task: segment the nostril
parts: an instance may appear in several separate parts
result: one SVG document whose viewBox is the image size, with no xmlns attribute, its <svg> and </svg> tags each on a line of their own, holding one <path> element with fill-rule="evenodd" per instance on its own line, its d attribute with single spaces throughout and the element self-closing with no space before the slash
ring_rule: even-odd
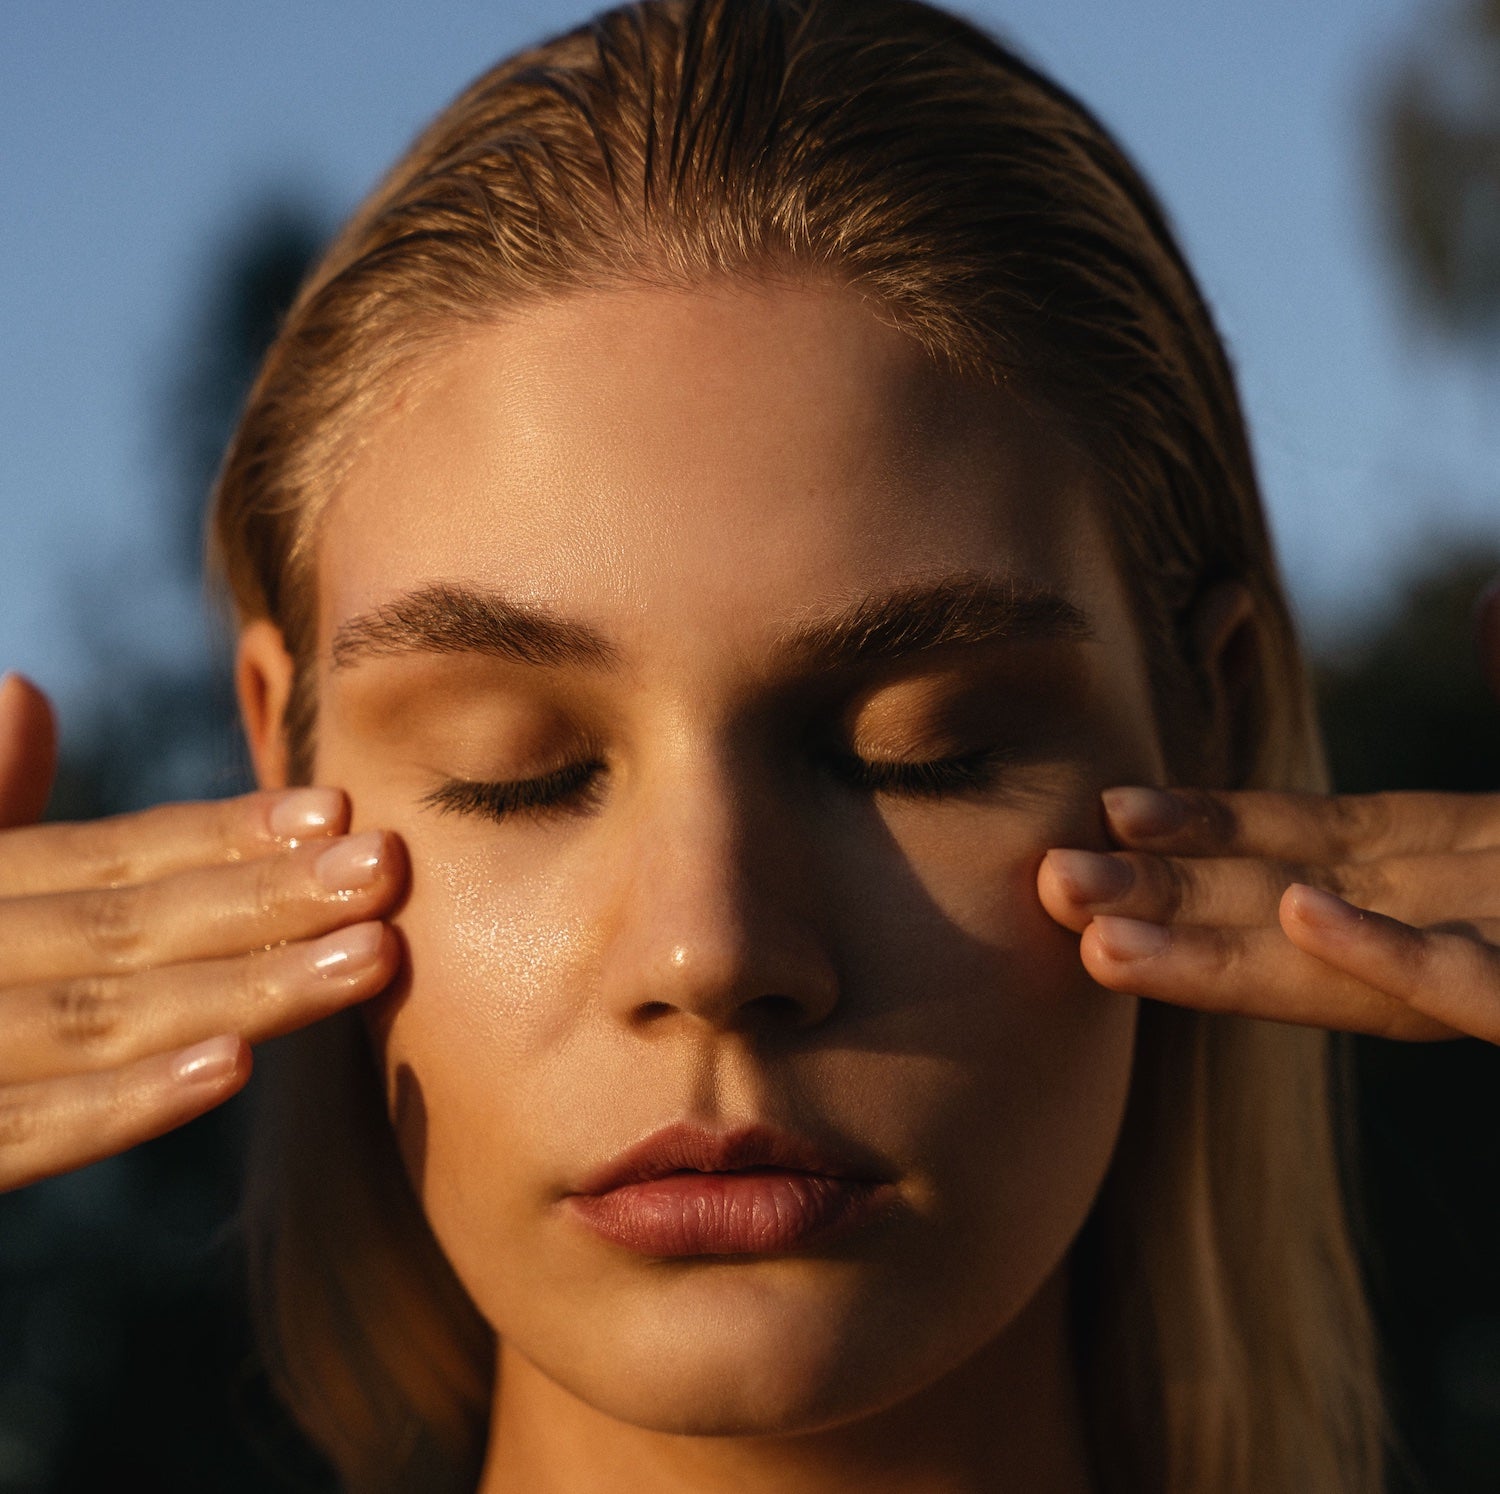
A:
<svg viewBox="0 0 1500 1494">
<path fill-rule="evenodd" d="M 766 994 L 747 1004 L 747 1009 L 754 1012 L 766 1021 L 779 1026 L 800 1026 L 805 1019 L 806 1013 L 803 1003 L 787 996 L 776 994 Z"/>
</svg>

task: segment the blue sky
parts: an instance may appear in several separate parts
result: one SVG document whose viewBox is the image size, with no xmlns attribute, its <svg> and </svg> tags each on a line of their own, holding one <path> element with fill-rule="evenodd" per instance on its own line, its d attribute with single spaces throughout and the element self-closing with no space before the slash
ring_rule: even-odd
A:
<svg viewBox="0 0 1500 1494">
<path fill-rule="evenodd" d="M 23 667 L 78 709 L 108 658 L 167 659 L 203 635 L 196 600 L 171 587 L 156 524 L 162 485 L 172 480 L 160 410 L 212 275 L 214 250 L 261 197 L 283 188 L 317 202 L 332 218 L 347 210 L 432 112 L 496 56 L 589 14 L 589 4 L 355 0 L 163 0 L 125 5 L 92 0 L 7 4 L 0 19 L 0 453 L 0 667 Z M 1161 192 L 1216 309 L 1241 375 L 1274 527 L 1297 607 L 1314 634 L 1331 638 L 1382 602 L 1401 573 L 1440 542 L 1500 541 L 1500 422 L 1485 410 L 1500 390 L 1474 359 L 1449 354 L 1408 315 L 1382 244 L 1367 120 L 1371 87 L 1386 58 L 1434 15 L 1438 0 L 989 0 L 955 7 L 1003 33 L 1090 103 L 1117 132 Z M 140 599 L 123 618 L 112 614 L 112 598 L 127 591 Z"/>
</svg>

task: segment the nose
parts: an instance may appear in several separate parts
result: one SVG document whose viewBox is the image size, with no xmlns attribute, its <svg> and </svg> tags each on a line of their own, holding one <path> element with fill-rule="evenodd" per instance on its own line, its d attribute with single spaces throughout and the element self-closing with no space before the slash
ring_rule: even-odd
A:
<svg viewBox="0 0 1500 1494">
<path fill-rule="evenodd" d="M 603 987 L 605 1002 L 618 1019 L 634 1027 L 682 1022 L 719 1030 L 798 1031 L 826 1020 L 839 1002 L 839 979 L 826 928 L 821 928 L 817 839 L 797 809 L 723 771 L 660 784 L 637 804 L 630 831 L 622 832 L 612 904 L 605 918 Z"/>
</svg>

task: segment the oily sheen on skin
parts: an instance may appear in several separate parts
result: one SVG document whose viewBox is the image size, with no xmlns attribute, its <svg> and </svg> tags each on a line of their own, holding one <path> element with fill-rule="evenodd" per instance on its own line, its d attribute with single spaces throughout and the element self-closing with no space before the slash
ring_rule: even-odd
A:
<svg viewBox="0 0 1500 1494">
<path fill-rule="evenodd" d="M 387 1076 L 421 1093 L 422 1137 L 406 1151 L 436 1237 L 502 1343 L 486 1489 L 832 1490 L 1086 1487 L 1065 1333 L 1065 1258 L 1109 1163 L 1129 1083 L 1136 1000 L 1097 987 L 1036 895 L 1037 867 L 1048 846 L 1105 847 L 1098 792 L 1111 783 L 1161 781 L 1139 647 L 1080 461 L 1061 438 L 1002 389 L 952 380 L 847 290 L 790 286 L 576 294 L 456 334 L 372 428 L 320 528 L 317 780 L 347 787 L 359 825 L 397 830 L 411 856 L 411 894 L 398 916 L 408 967 L 370 1018 Z M 761 1122 L 871 1158 L 889 1184 L 890 1207 L 804 1247 L 725 1254 L 656 1256 L 600 1236 L 569 1203 L 589 1174 L 660 1128 L 684 1120 L 718 1131 Z M 1034 630 L 832 664 L 787 647 L 814 626 L 954 578 L 972 589 L 1062 598 L 1088 620 L 1082 632 Z M 608 645 L 608 662 L 527 663 L 490 648 L 396 646 L 332 653 L 335 639 L 438 585 L 578 625 Z M 913 786 L 855 765 L 969 763 Z M 512 810 L 485 785 L 563 784 L 550 801 Z M 286 664 L 252 635 L 246 644 L 276 692 Z"/>
</svg>

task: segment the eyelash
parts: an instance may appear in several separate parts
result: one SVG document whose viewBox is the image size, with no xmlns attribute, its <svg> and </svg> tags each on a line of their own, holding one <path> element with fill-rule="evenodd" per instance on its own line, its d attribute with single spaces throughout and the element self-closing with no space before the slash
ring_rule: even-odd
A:
<svg viewBox="0 0 1500 1494">
<path fill-rule="evenodd" d="M 596 761 L 581 761 L 537 778 L 509 781 L 447 780 L 422 798 L 422 803 L 445 813 L 481 814 L 497 820 L 516 815 L 539 816 L 555 812 L 587 810 L 598 796 L 597 773 L 604 765 Z M 987 748 L 962 756 L 911 763 L 874 761 L 842 752 L 829 758 L 846 782 L 861 791 L 930 800 L 993 788 L 1009 757 L 1001 748 Z"/>
</svg>

